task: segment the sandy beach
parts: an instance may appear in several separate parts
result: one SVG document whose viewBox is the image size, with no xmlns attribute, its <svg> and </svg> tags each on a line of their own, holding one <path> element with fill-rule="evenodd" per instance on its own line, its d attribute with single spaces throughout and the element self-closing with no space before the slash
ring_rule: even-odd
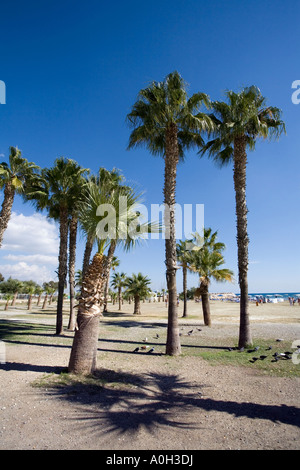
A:
<svg viewBox="0 0 300 470">
<path fill-rule="evenodd" d="M 239 304 L 217 301 L 211 301 L 212 327 L 203 327 L 201 304 L 190 301 L 188 305 L 189 318 L 179 320 L 184 354 L 174 359 L 163 354 L 166 335 L 166 306 L 162 303 L 141 303 L 142 316 L 132 316 L 133 305 L 124 304 L 121 314 L 109 304 L 109 312 L 101 321 L 98 362 L 99 372 L 104 385 L 67 383 L 62 387 L 51 386 L 52 382 L 68 363 L 73 333 L 66 331 L 62 338 L 53 336 L 54 315 L 42 315 L 40 310 L 30 316 L 21 308 L 0 313 L 0 321 L 12 319 L 46 327 L 40 332 L 35 330 L 27 342 L 22 342 L 22 336 L 6 343 L 6 364 L 0 365 L 0 449 L 55 449 L 140 450 L 263 449 L 300 449 L 300 411 L 299 404 L 300 378 L 293 376 L 274 376 L 254 367 L 209 362 L 197 354 L 198 349 L 215 347 L 220 348 L 237 340 L 239 320 Z M 276 346 L 276 339 L 283 339 L 291 348 L 292 342 L 300 338 L 300 307 L 283 304 L 250 305 L 251 323 L 253 338 L 265 340 Z M 155 354 L 132 354 L 133 349 L 144 344 L 155 347 Z M 192 329 L 196 330 L 191 337 L 186 333 Z"/>
</svg>

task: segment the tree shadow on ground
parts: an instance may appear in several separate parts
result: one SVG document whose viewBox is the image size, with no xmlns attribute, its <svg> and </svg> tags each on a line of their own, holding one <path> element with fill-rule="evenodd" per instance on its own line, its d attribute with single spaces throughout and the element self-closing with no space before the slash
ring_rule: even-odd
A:
<svg viewBox="0 0 300 470">
<path fill-rule="evenodd" d="M 134 434 L 143 428 L 152 433 L 157 429 L 165 426 L 184 429 L 200 429 L 199 420 L 202 411 L 207 412 L 213 411 L 231 415 L 235 417 L 244 417 L 253 419 L 267 420 L 274 423 L 282 423 L 300 427 L 300 409 L 293 406 L 280 405 L 268 405 L 213 399 L 204 397 L 201 392 L 207 386 L 188 382 L 173 373 L 169 375 L 153 373 L 139 375 L 107 370 L 99 370 L 96 375 L 101 382 L 101 386 L 91 386 L 90 384 L 76 383 L 48 388 L 48 392 L 60 399 L 82 405 L 80 412 L 76 411 L 76 421 L 101 433 Z"/>
</svg>

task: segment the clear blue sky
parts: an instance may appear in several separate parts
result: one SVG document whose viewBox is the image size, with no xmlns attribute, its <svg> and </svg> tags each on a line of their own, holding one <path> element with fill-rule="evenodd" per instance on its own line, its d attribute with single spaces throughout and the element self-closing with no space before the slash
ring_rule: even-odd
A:
<svg viewBox="0 0 300 470">
<path fill-rule="evenodd" d="M 25 157 L 41 166 L 51 166 L 57 157 L 63 156 L 75 159 L 83 166 L 95 171 L 101 166 L 121 169 L 128 180 L 136 183 L 144 190 L 147 204 L 162 202 L 163 160 L 152 157 L 145 149 L 126 151 L 130 131 L 125 123 L 125 118 L 136 98 L 138 91 L 153 80 L 161 80 L 173 70 L 178 70 L 189 85 L 189 94 L 199 91 L 207 92 L 212 99 L 223 99 L 223 91 L 253 84 L 258 86 L 270 105 L 281 107 L 288 134 L 273 143 L 259 142 L 255 151 L 249 154 L 247 193 L 250 245 L 249 292 L 300 291 L 299 256 L 299 241 L 300 106 L 291 103 L 292 81 L 300 79 L 298 50 L 300 2 L 295 0 L 225 1 L 182 0 L 107 2 L 99 0 L 73 1 L 69 0 L 11 1 L 1 4 L 0 80 L 6 83 L 6 105 L 0 105 L 0 160 L 7 160 L 9 145 L 18 146 Z M 219 231 L 219 240 L 226 244 L 226 265 L 237 274 L 236 228 L 232 168 L 220 169 L 206 159 L 201 159 L 192 151 L 178 170 L 177 203 L 205 204 L 205 225 Z M 140 271 L 149 275 L 156 290 L 164 287 L 164 241 L 151 240 L 148 245 L 129 254 L 118 253 L 121 260 L 120 270 L 130 273 Z M 9 266 L 17 263 L 18 252 L 3 249 L 0 261 L 8 274 Z M 33 209 L 18 198 L 14 206 L 15 214 L 33 215 Z M 211 291 L 238 291 L 238 284 L 213 285 Z M 78 246 L 78 267 L 80 267 L 83 241 Z M 197 285 L 197 276 L 190 276 L 189 285 Z M 177 284 L 181 289 L 181 272 Z M 16 277 L 16 267 L 10 272 Z"/>
</svg>

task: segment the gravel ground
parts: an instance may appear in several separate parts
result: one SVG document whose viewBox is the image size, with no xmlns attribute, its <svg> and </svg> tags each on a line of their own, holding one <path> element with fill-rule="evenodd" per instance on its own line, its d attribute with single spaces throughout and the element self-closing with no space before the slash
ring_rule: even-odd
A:
<svg viewBox="0 0 300 470">
<path fill-rule="evenodd" d="M 299 401 L 300 379 L 268 376 L 248 367 L 212 365 L 200 357 L 186 356 L 171 358 L 164 355 L 132 354 L 133 349 L 147 335 L 153 338 L 158 334 L 156 351 L 164 352 L 163 339 L 165 332 L 165 319 L 161 320 L 164 306 L 142 304 L 142 317 L 137 319 L 131 315 L 132 306 L 124 306 L 124 314 L 107 316 L 102 322 L 98 363 L 100 377 L 106 381 L 103 387 L 84 384 L 69 384 L 62 387 L 34 387 L 33 383 L 49 380 L 68 365 L 72 333 L 66 332 L 70 338 L 69 345 L 64 341 L 51 344 L 51 334 L 43 345 L 35 342 L 34 336 L 29 344 L 6 343 L 6 364 L 0 365 L 0 449 L 24 450 L 31 449 L 71 450 L 75 449 L 116 450 L 175 450 L 230 449 L 295 450 L 300 448 L 300 414 Z M 252 333 L 254 337 L 283 339 L 293 341 L 300 338 L 300 311 L 284 305 L 268 305 L 264 308 L 251 306 Z M 200 326 L 199 341 L 217 340 L 236 337 L 238 333 L 238 306 L 219 302 L 212 305 L 213 325 L 210 329 L 202 326 L 201 316 L 180 321 L 183 335 L 191 325 Z M 0 318 L 17 318 L 19 311 L 1 312 Z M 193 315 L 200 307 L 190 304 L 190 310 Z"/>
</svg>

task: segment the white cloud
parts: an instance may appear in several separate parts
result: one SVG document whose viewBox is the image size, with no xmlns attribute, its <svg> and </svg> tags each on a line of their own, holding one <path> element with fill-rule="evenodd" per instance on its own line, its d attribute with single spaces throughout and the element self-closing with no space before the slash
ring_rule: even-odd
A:
<svg viewBox="0 0 300 470">
<path fill-rule="evenodd" d="M 58 257 L 56 256 L 45 255 L 39 254 L 27 255 L 17 254 L 19 255 L 8 254 L 10 255 L 3 256 L 3 259 L 11 261 L 25 262 L 30 263 L 38 263 L 38 264 L 42 263 L 51 264 L 56 266 L 58 263 Z"/>
<path fill-rule="evenodd" d="M 36 282 L 41 285 L 43 282 L 47 282 L 51 280 L 57 280 L 54 270 L 50 270 L 46 265 L 31 264 L 31 265 L 25 262 L 20 262 L 15 264 L 11 264 L 1 265 L 1 273 L 4 277 L 6 279 L 11 276 L 12 278 L 16 278 L 22 280 L 32 280 Z"/>
<path fill-rule="evenodd" d="M 59 235 L 57 226 L 46 217 L 40 214 L 35 214 L 28 216 L 21 214 L 17 214 L 13 212 L 3 239 L 3 244 L 0 253 L 2 260 L 0 267 L 0 271 L 5 278 L 11 277 L 23 280 L 33 280 L 40 284 L 52 280 L 56 280 L 55 270 L 57 270 L 58 264 Z M 4 265 L 3 260 L 8 261 Z"/>
<path fill-rule="evenodd" d="M 17 214 L 13 212 L 3 239 L 2 250 L 17 251 L 27 253 L 38 253 L 46 255 L 54 254 L 58 255 L 59 240 L 57 227 L 54 223 L 41 214 L 34 214 L 30 216 L 26 216 L 22 214 Z"/>
</svg>

